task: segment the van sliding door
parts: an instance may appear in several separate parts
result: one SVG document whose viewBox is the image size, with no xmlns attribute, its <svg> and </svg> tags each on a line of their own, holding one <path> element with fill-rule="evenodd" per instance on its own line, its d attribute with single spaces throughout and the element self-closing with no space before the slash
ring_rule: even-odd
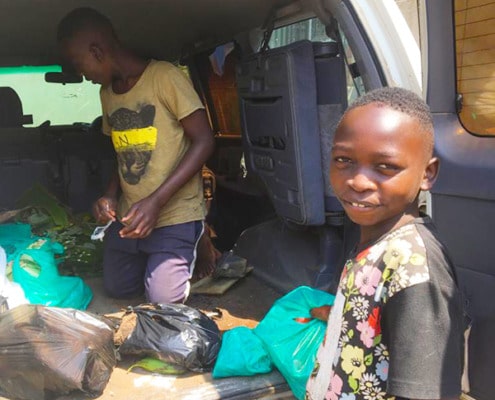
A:
<svg viewBox="0 0 495 400">
<path fill-rule="evenodd" d="M 495 357 L 495 302 L 492 297 L 495 292 L 495 247 L 493 243 L 495 228 L 495 56 L 493 48 L 495 37 L 495 1 L 490 0 L 473 2 L 465 0 L 446 1 L 426 1 L 428 41 L 428 74 L 427 99 L 434 116 L 436 139 L 436 150 L 441 159 L 441 166 L 439 178 L 432 191 L 432 209 L 433 217 L 454 259 L 460 285 L 466 297 L 467 309 L 474 322 L 469 342 L 469 360 L 470 396 L 478 400 L 493 400 L 493 361 Z"/>
</svg>

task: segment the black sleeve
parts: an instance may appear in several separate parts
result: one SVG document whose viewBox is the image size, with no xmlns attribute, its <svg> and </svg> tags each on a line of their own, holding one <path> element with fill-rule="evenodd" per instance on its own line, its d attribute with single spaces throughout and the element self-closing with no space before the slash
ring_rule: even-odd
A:
<svg viewBox="0 0 495 400">
<path fill-rule="evenodd" d="M 387 394 L 414 399 L 436 399 L 459 396 L 461 392 L 462 352 L 462 314 L 458 292 L 454 286 L 437 282 L 430 277 L 430 281 L 414 285 L 404 289 L 389 299 L 384 309 L 382 324 L 384 340 L 388 347 L 390 356 L 389 373 L 387 384 Z"/>
</svg>

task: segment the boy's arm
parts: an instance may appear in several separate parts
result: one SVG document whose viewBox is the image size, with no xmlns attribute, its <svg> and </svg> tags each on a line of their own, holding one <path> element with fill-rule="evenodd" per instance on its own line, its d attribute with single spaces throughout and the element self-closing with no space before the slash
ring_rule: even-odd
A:
<svg viewBox="0 0 495 400">
<path fill-rule="evenodd" d="M 110 180 L 106 190 L 103 196 L 98 199 L 93 205 L 93 214 L 96 220 L 100 223 L 106 223 L 110 220 L 116 221 L 117 200 L 120 189 L 120 183 L 119 176 L 117 170 L 115 170 Z"/>
<path fill-rule="evenodd" d="M 122 222 L 125 226 L 120 232 L 121 237 L 128 238 L 143 238 L 149 235 L 154 228 L 160 210 L 178 190 L 194 176 L 202 167 L 212 153 L 214 148 L 214 138 L 204 110 L 200 109 L 195 111 L 180 121 L 184 129 L 184 133 L 191 143 L 189 148 L 176 168 L 173 172 L 152 194 L 131 206 L 125 217 L 123 217 Z"/>
<path fill-rule="evenodd" d="M 417 398 L 430 399 L 455 399 L 461 391 L 462 357 L 462 315 L 458 312 L 457 301 L 447 287 L 439 286 L 431 281 L 414 285 L 402 290 L 389 299 L 385 307 L 381 322 L 382 330 L 390 355 L 387 385 L 387 394 L 394 395 L 398 398 L 413 399 Z M 434 262 L 432 268 L 439 267 Z"/>
<path fill-rule="evenodd" d="M 326 323 L 328 320 L 329 316 L 332 306 L 330 305 L 322 305 L 324 306 L 316 307 L 310 309 L 310 314 L 312 318 L 315 318 L 320 320 Z"/>
</svg>

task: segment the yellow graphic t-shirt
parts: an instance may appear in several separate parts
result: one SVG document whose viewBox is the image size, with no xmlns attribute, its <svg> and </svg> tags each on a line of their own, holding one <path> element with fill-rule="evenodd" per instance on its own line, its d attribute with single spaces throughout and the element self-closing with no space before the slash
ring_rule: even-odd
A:
<svg viewBox="0 0 495 400">
<path fill-rule="evenodd" d="M 105 134 L 110 135 L 117 155 L 120 183 L 122 194 L 119 200 L 118 214 L 119 218 L 123 217 L 131 205 L 152 193 L 172 174 L 190 145 L 179 121 L 199 109 L 204 108 L 188 77 L 179 69 L 168 62 L 152 60 L 132 89 L 124 94 L 115 94 L 110 85 L 100 90 L 103 113 L 103 130 Z M 201 176 L 199 172 L 180 189 L 167 203 L 161 211 L 156 226 L 158 227 L 204 219 L 205 212 Z"/>
</svg>

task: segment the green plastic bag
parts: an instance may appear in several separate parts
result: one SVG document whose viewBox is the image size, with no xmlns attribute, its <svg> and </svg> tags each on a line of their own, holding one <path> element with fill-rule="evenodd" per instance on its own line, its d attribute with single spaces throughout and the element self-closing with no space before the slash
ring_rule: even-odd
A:
<svg viewBox="0 0 495 400">
<path fill-rule="evenodd" d="M 273 367 L 268 353 L 264 348 L 260 339 L 255 335 L 251 329 L 240 326 L 227 331 L 223 334 L 221 346 L 212 374 L 213 378 L 222 378 L 234 376 L 250 376 L 267 373 L 271 371 Z"/>
<path fill-rule="evenodd" d="M 317 351 L 324 337 L 326 329 L 326 322 L 311 318 L 310 309 L 326 305 L 332 305 L 335 297 L 329 293 L 307 287 L 301 286 L 277 300 L 263 319 L 253 331 L 260 338 L 269 354 L 273 363 L 284 377 L 289 385 L 296 399 L 304 399 L 306 384 L 315 363 Z"/>
<path fill-rule="evenodd" d="M 62 245 L 47 238 L 32 236 L 30 226 L 26 224 L 5 224 L 0 226 L 0 245 L 6 250 L 8 262 L 12 262 L 13 280 L 21 285 L 28 300 L 31 304 L 38 304 L 57 307 L 74 308 L 83 310 L 87 308 L 93 296 L 90 288 L 78 277 L 61 276 L 58 271 L 56 255 L 63 255 L 64 249 Z"/>
</svg>

